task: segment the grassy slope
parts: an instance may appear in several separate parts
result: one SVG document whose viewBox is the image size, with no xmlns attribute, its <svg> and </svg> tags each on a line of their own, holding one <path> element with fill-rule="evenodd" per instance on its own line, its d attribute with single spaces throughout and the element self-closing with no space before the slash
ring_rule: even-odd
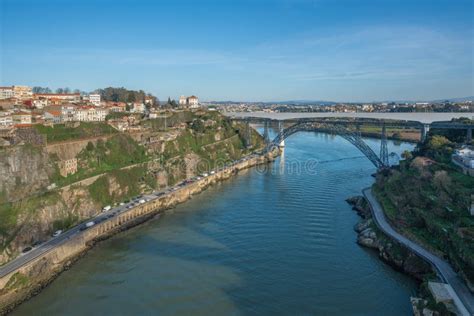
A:
<svg viewBox="0 0 474 316">
<path fill-rule="evenodd" d="M 436 150 L 431 149 L 431 152 L 423 152 L 437 158 L 437 163 L 430 166 L 422 166 L 417 159 L 402 162 L 400 168 L 391 171 L 389 175 L 378 174 L 375 186 L 375 191 L 384 208 L 387 216 L 394 226 L 401 232 L 442 256 L 447 257 L 470 281 L 474 283 L 474 217 L 469 214 L 470 197 L 474 192 L 474 178 L 463 174 L 454 166 L 449 163 L 445 155 Z"/>
</svg>

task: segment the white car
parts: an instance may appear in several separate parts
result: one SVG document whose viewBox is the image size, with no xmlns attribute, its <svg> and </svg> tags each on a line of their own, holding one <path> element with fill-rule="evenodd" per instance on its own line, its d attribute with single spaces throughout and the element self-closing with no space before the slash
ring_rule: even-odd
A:
<svg viewBox="0 0 474 316">
<path fill-rule="evenodd" d="M 122 202 L 118 205 L 123 206 L 125 204 Z"/>
<path fill-rule="evenodd" d="M 139 200 L 140 205 L 141 204 L 144 204 L 146 201 L 143 199 Z"/>
<path fill-rule="evenodd" d="M 52 236 L 52 237 L 56 237 L 60 235 L 60 233 L 61 235 L 63 231 L 62 230 L 58 230 L 54 232 Z"/>
<path fill-rule="evenodd" d="M 215 171 L 210 171 L 211 176 L 212 175 L 215 174 Z"/>
</svg>

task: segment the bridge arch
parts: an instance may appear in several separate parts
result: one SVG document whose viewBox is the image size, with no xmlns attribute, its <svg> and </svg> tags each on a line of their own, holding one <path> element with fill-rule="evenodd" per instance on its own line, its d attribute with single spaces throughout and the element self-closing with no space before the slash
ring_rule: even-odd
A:
<svg viewBox="0 0 474 316">
<path fill-rule="evenodd" d="M 377 169 L 388 167 L 388 163 L 383 163 L 388 160 L 379 157 L 363 140 L 359 134 L 348 129 L 341 125 L 316 122 L 303 121 L 282 129 L 280 131 L 274 139 L 268 144 L 267 149 L 270 150 L 275 147 L 278 147 L 280 143 L 290 136 L 301 131 L 324 131 L 336 134 L 342 137 L 348 141 L 361 151 L 374 165 Z"/>
</svg>

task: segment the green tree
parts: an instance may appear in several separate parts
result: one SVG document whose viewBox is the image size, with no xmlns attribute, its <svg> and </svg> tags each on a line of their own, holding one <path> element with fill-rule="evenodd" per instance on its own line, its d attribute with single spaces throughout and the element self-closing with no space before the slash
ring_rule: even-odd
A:
<svg viewBox="0 0 474 316">
<path fill-rule="evenodd" d="M 411 152 L 407 150 L 405 150 L 401 155 L 401 157 L 405 159 L 405 160 L 409 160 L 413 158 L 413 156 Z"/>
<path fill-rule="evenodd" d="M 93 143 L 89 141 L 86 147 L 87 152 L 88 151 L 90 151 L 94 150 L 94 146 Z"/>
<path fill-rule="evenodd" d="M 203 121 L 201 119 L 197 119 L 192 122 L 191 127 L 193 130 L 199 133 L 203 133 L 205 131 L 205 127 Z"/>
</svg>

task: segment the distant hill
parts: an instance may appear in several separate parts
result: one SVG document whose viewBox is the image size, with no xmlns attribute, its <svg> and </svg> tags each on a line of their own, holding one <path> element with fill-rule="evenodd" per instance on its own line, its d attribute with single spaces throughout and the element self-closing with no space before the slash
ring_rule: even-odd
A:
<svg viewBox="0 0 474 316">
<path fill-rule="evenodd" d="M 455 102 L 460 102 L 473 101 L 474 103 L 474 96 L 467 96 L 469 97 L 455 98 L 447 99 L 435 100 L 431 102 L 442 102 L 446 101 Z"/>
<path fill-rule="evenodd" d="M 402 104 L 405 103 L 430 102 L 435 103 L 440 103 L 445 101 L 456 102 L 474 101 L 474 96 L 467 96 L 469 97 L 450 98 L 434 100 L 394 100 L 372 101 L 357 102 L 347 101 L 339 101 L 341 102 L 318 100 L 296 100 L 274 101 L 265 101 L 267 102 L 259 101 L 212 101 L 208 103 L 233 104 L 245 103 L 262 104 L 270 104 L 293 105 L 334 105 L 340 103 L 388 103 L 393 102 Z"/>
<path fill-rule="evenodd" d="M 288 100 L 286 101 L 266 102 L 264 103 L 279 104 L 283 104 L 302 105 L 333 105 L 338 103 L 333 101 L 313 100 Z"/>
</svg>

